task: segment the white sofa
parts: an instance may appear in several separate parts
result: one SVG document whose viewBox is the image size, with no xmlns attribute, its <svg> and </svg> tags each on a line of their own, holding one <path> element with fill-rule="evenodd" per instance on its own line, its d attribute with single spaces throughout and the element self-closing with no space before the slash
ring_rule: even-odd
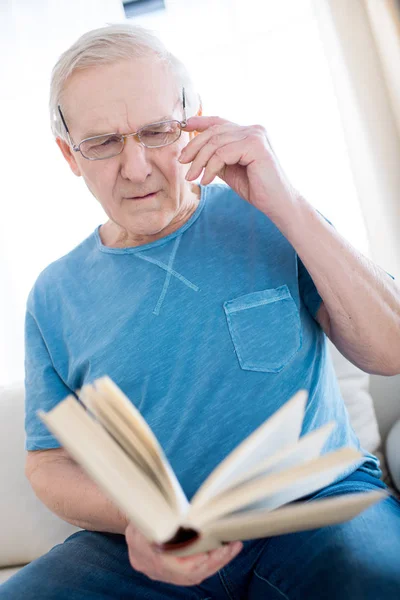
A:
<svg viewBox="0 0 400 600">
<path fill-rule="evenodd" d="M 25 453 L 24 448 L 24 396 L 22 383 L 6 388 L 0 388 L 0 479 L 2 486 L 0 497 L 0 529 L 1 533 L 0 556 L 0 583 L 26 564 L 43 554 L 56 544 L 61 542 L 77 529 L 49 512 L 35 496 L 24 474 Z M 400 417 L 400 377 L 386 378 L 370 377 L 352 365 L 330 344 L 334 364 L 343 396 L 347 406 L 353 426 L 364 447 L 372 452 L 379 453 L 383 446 L 381 442 L 382 434 L 386 436 L 387 431 Z M 400 456 L 400 421 L 389 436 L 390 463 L 396 483 L 400 489 L 400 463 L 395 464 Z M 385 480 L 389 481 L 384 459 L 382 465 Z M 374 404 L 369 393 L 370 386 L 374 395 Z M 379 419 L 380 433 L 375 414 L 374 405 Z"/>
</svg>

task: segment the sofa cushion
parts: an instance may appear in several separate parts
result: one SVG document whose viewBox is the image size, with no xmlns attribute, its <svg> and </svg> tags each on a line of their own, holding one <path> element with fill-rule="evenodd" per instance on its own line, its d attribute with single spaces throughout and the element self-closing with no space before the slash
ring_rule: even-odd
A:
<svg viewBox="0 0 400 600">
<path fill-rule="evenodd" d="M 372 453 L 376 452 L 381 443 L 380 435 L 373 400 L 369 392 L 369 384 L 370 376 L 366 373 L 354 365 L 343 356 L 330 340 L 328 340 L 328 345 L 339 384 L 340 390 L 348 412 L 352 426 L 360 441 L 362 447 L 366 450 Z"/>
<path fill-rule="evenodd" d="M 78 529 L 67 523 L 51 513 L 36 497 L 24 473 L 25 456 L 24 409 L 24 391 L 22 383 L 5 388 L 0 387 L 0 473 L 0 480 L 3 484 L 0 496 L 0 528 L 1 534 L 0 555 L 0 567 L 24 564 L 40 556 L 56 544 L 61 542 Z"/>
<path fill-rule="evenodd" d="M 386 441 L 386 452 L 387 458 L 388 470 L 391 476 L 393 483 L 396 488 L 396 490 L 400 492 L 400 420 L 398 420 L 393 426 L 388 435 Z"/>
<path fill-rule="evenodd" d="M 19 571 L 22 566 L 20 567 L 4 568 L 0 568 L 0 585 L 3 583 L 13 575 Z"/>
</svg>

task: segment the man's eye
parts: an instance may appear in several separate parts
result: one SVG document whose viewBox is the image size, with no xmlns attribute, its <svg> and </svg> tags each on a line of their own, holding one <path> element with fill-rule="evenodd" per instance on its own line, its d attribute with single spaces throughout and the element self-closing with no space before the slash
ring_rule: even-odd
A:
<svg viewBox="0 0 400 600">
<path fill-rule="evenodd" d="M 105 146 L 121 141 L 115 136 L 108 138 L 103 141 L 100 145 L 103 146 Z"/>
<path fill-rule="evenodd" d="M 101 148 L 104 148 L 109 146 L 120 142 L 120 141 L 117 136 L 110 136 L 112 137 L 104 138 L 100 138 L 96 140 L 92 140 L 85 143 L 85 146 L 86 150 L 93 150 Z"/>
<path fill-rule="evenodd" d="M 148 135 L 153 137 L 158 136 L 164 135 L 169 132 L 167 131 L 156 131 L 148 130 L 143 133 L 147 136 Z"/>
</svg>

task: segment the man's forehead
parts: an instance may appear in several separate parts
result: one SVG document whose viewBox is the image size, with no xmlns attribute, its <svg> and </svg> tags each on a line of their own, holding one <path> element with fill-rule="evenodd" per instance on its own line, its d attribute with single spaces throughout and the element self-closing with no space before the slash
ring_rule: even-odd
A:
<svg viewBox="0 0 400 600">
<path fill-rule="evenodd" d="M 138 129 L 148 124 L 173 118 L 177 118 L 176 111 L 179 106 L 179 99 L 175 94 L 174 101 L 166 102 L 144 102 L 139 104 L 128 100 L 118 102 L 101 104 L 90 105 L 86 104 L 80 107 L 77 104 L 70 113 L 75 130 L 82 139 L 106 133 L 127 133 Z M 181 114 L 177 117 L 181 119 Z"/>
<path fill-rule="evenodd" d="M 169 113 L 163 114 L 158 114 L 154 113 L 152 116 L 142 120 L 138 119 L 134 120 L 139 124 L 133 127 L 125 126 L 121 126 L 118 121 L 110 117 L 109 119 L 100 119 L 92 125 L 85 125 L 83 128 L 83 122 L 80 123 L 80 130 L 82 130 L 81 135 L 82 139 L 96 136 L 107 133 L 117 133 L 121 134 L 130 132 L 130 130 L 136 130 L 146 125 L 161 121 L 165 121 L 174 118 L 173 111 L 172 109 Z"/>
<path fill-rule="evenodd" d="M 171 74 L 162 69 L 149 70 L 143 65 L 124 63 L 79 73 L 69 82 L 65 90 L 65 106 L 72 127 L 81 138 L 112 132 L 125 133 L 135 130 L 149 123 L 173 118 L 173 114 L 178 106 L 181 99 L 175 82 Z"/>
<path fill-rule="evenodd" d="M 80 107 L 77 104 L 70 113 L 73 127 L 82 139 L 106 133 L 127 133 L 131 131 L 135 131 L 148 124 L 175 118 L 180 98 L 175 94 L 173 99 L 172 97 L 168 103 L 164 97 L 162 102 L 137 102 L 126 100 L 118 102 L 92 105 L 85 104 Z"/>
</svg>

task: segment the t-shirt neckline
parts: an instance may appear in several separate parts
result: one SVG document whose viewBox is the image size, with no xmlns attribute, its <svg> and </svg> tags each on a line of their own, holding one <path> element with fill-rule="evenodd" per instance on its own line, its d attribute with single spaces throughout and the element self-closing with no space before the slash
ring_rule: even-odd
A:
<svg viewBox="0 0 400 600">
<path fill-rule="evenodd" d="M 187 229 L 193 225 L 200 215 L 203 209 L 205 203 L 207 192 L 207 187 L 199 184 L 200 190 L 200 199 L 195 211 L 188 221 L 172 233 L 158 240 L 145 244 L 139 246 L 123 248 L 112 248 L 103 244 L 100 237 L 99 230 L 102 225 L 97 226 L 94 232 L 97 247 L 101 252 L 115 254 L 131 254 L 136 253 L 165 244 L 169 242 L 178 236 L 182 235 Z"/>
</svg>

